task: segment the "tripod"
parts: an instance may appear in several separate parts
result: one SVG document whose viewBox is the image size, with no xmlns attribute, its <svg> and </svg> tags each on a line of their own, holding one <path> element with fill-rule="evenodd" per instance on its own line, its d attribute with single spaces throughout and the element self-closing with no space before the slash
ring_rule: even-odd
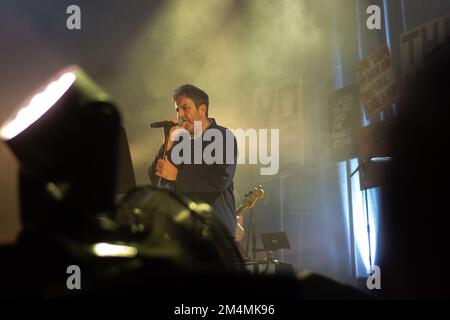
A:
<svg viewBox="0 0 450 320">
<path fill-rule="evenodd" d="M 371 245 L 370 226 L 368 206 L 367 183 L 367 172 L 368 166 L 372 161 L 369 159 L 361 159 L 358 166 L 350 175 L 350 179 L 354 174 L 359 171 L 361 172 L 361 176 L 362 186 L 364 194 L 364 199 L 366 215 L 367 229 L 368 238 L 369 256 L 369 264 L 370 272 L 372 272 L 372 266 L 373 268 L 372 259 Z"/>
<path fill-rule="evenodd" d="M 249 208 L 249 213 L 250 223 L 249 228 L 250 230 L 248 238 L 247 236 L 246 247 L 245 252 L 246 256 L 249 256 L 249 249 L 250 239 L 252 243 L 252 261 L 256 261 L 256 253 L 258 252 L 265 251 L 264 249 L 260 249 L 256 247 L 256 243 L 255 222 L 255 218 L 253 212 L 253 208 Z"/>
</svg>

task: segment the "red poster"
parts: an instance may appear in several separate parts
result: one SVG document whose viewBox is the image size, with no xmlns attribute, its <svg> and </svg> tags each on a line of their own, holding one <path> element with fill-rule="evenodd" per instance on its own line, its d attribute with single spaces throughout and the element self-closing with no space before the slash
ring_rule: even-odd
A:
<svg viewBox="0 0 450 320">
<path fill-rule="evenodd" d="M 398 95 L 397 82 L 394 74 L 393 61 L 389 49 L 385 43 L 384 45 L 378 48 L 368 56 L 357 63 L 355 70 L 361 97 L 361 99 L 367 119 L 371 119 L 381 111 L 385 110 L 388 107 L 394 102 Z"/>
</svg>

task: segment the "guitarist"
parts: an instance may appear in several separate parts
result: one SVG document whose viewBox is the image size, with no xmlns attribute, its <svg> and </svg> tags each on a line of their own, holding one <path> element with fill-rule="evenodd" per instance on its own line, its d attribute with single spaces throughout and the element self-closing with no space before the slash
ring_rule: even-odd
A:
<svg viewBox="0 0 450 320">
<path fill-rule="evenodd" d="M 257 200 L 263 198 L 265 192 L 260 184 L 251 191 L 245 195 L 245 199 L 239 207 L 236 212 L 236 223 L 237 221 L 236 231 L 235 235 L 236 241 L 241 241 L 245 234 L 245 232 L 242 213 L 243 213 L 244 209 L 253 208 Z"/>
<path fill-rule="evenodd" d="M 236 217 L 237 222 L 236 229 L 236 236 L 235 234 L 236 241 L 241 241 L 243 238 L 245 234 L 245 230 L 243 226 L 243 224 L 244 226 L 242 213 L 238 213 Z"/>
</svg>

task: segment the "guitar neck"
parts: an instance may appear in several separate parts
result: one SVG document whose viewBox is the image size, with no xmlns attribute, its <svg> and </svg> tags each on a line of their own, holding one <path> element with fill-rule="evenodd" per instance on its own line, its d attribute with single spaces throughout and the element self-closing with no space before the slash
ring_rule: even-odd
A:
<svg viewBox="0 0 450 320">
<path fill-rule="evenodd" d="M 259 186 L 259 190 L 255 188 L 255 191 L 252 191 L 245 196 L 245 201 L 237 208 L 236 212 L 236 216 L 240 215 L 244 209 L 249 208 L 249 209 L 253 207 L 257 200 L 263 197 L 264 195 L 264 191 L 263 191 L 261 186 Z"/>
</svg>

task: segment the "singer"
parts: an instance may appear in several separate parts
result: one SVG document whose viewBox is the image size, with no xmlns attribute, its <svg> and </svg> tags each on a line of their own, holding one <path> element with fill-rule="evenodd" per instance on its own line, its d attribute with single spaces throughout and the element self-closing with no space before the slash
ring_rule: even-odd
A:
<svg viewBox="0 0 450 320">
<path fill-rule="evenodd" d="M 168 119 L 175 124 L 171 125 L 166 154 L 164 154 L 164 144 L 160 149 L 149 170 L 149 177 L 152 184 L 156 186 L 158 182 L 158 177 L 161 177 L 161 185 L 185 194 L 193 201 L 208 203 L 213 209 L 217 219 L 223 223 L 228 230 L 231 238 L 235 238 L 236 222 L 233 178 L 236 170 L 237 152 L 237 144 L 234 135 L 234 162 L 227 162 L 225 140 L 227 129 L 218 125 L 214 119 L 208 117 L 209 97 L 204 91 L 192 85 L 186 84 L 176 89 L 172 97 L 177 114 L 177 118 Z M 207 164 L 203 160 L 199 163 L 194 161 L 194 154 L 191 154 L 192 158 L 189 162 L 176 165 L 171 160 L 171 149 L 181 141 L 174 141 L 173 135 L 176 130 L 182 128 L 190 132 L 190 140 L 193 151 L 195 145 L 201 144 L 202 151 L 215 141 L 203 141 L 202 136 L 210 129 L 215 129 L 221 131 L 223 138 L 223 161 Z M 201 123 L 201 129 L 200 136 L 194 136 L 194 122 Z M 151 126 L 168 127 L 167 122 L 162 121 Z"/>
</svg>

